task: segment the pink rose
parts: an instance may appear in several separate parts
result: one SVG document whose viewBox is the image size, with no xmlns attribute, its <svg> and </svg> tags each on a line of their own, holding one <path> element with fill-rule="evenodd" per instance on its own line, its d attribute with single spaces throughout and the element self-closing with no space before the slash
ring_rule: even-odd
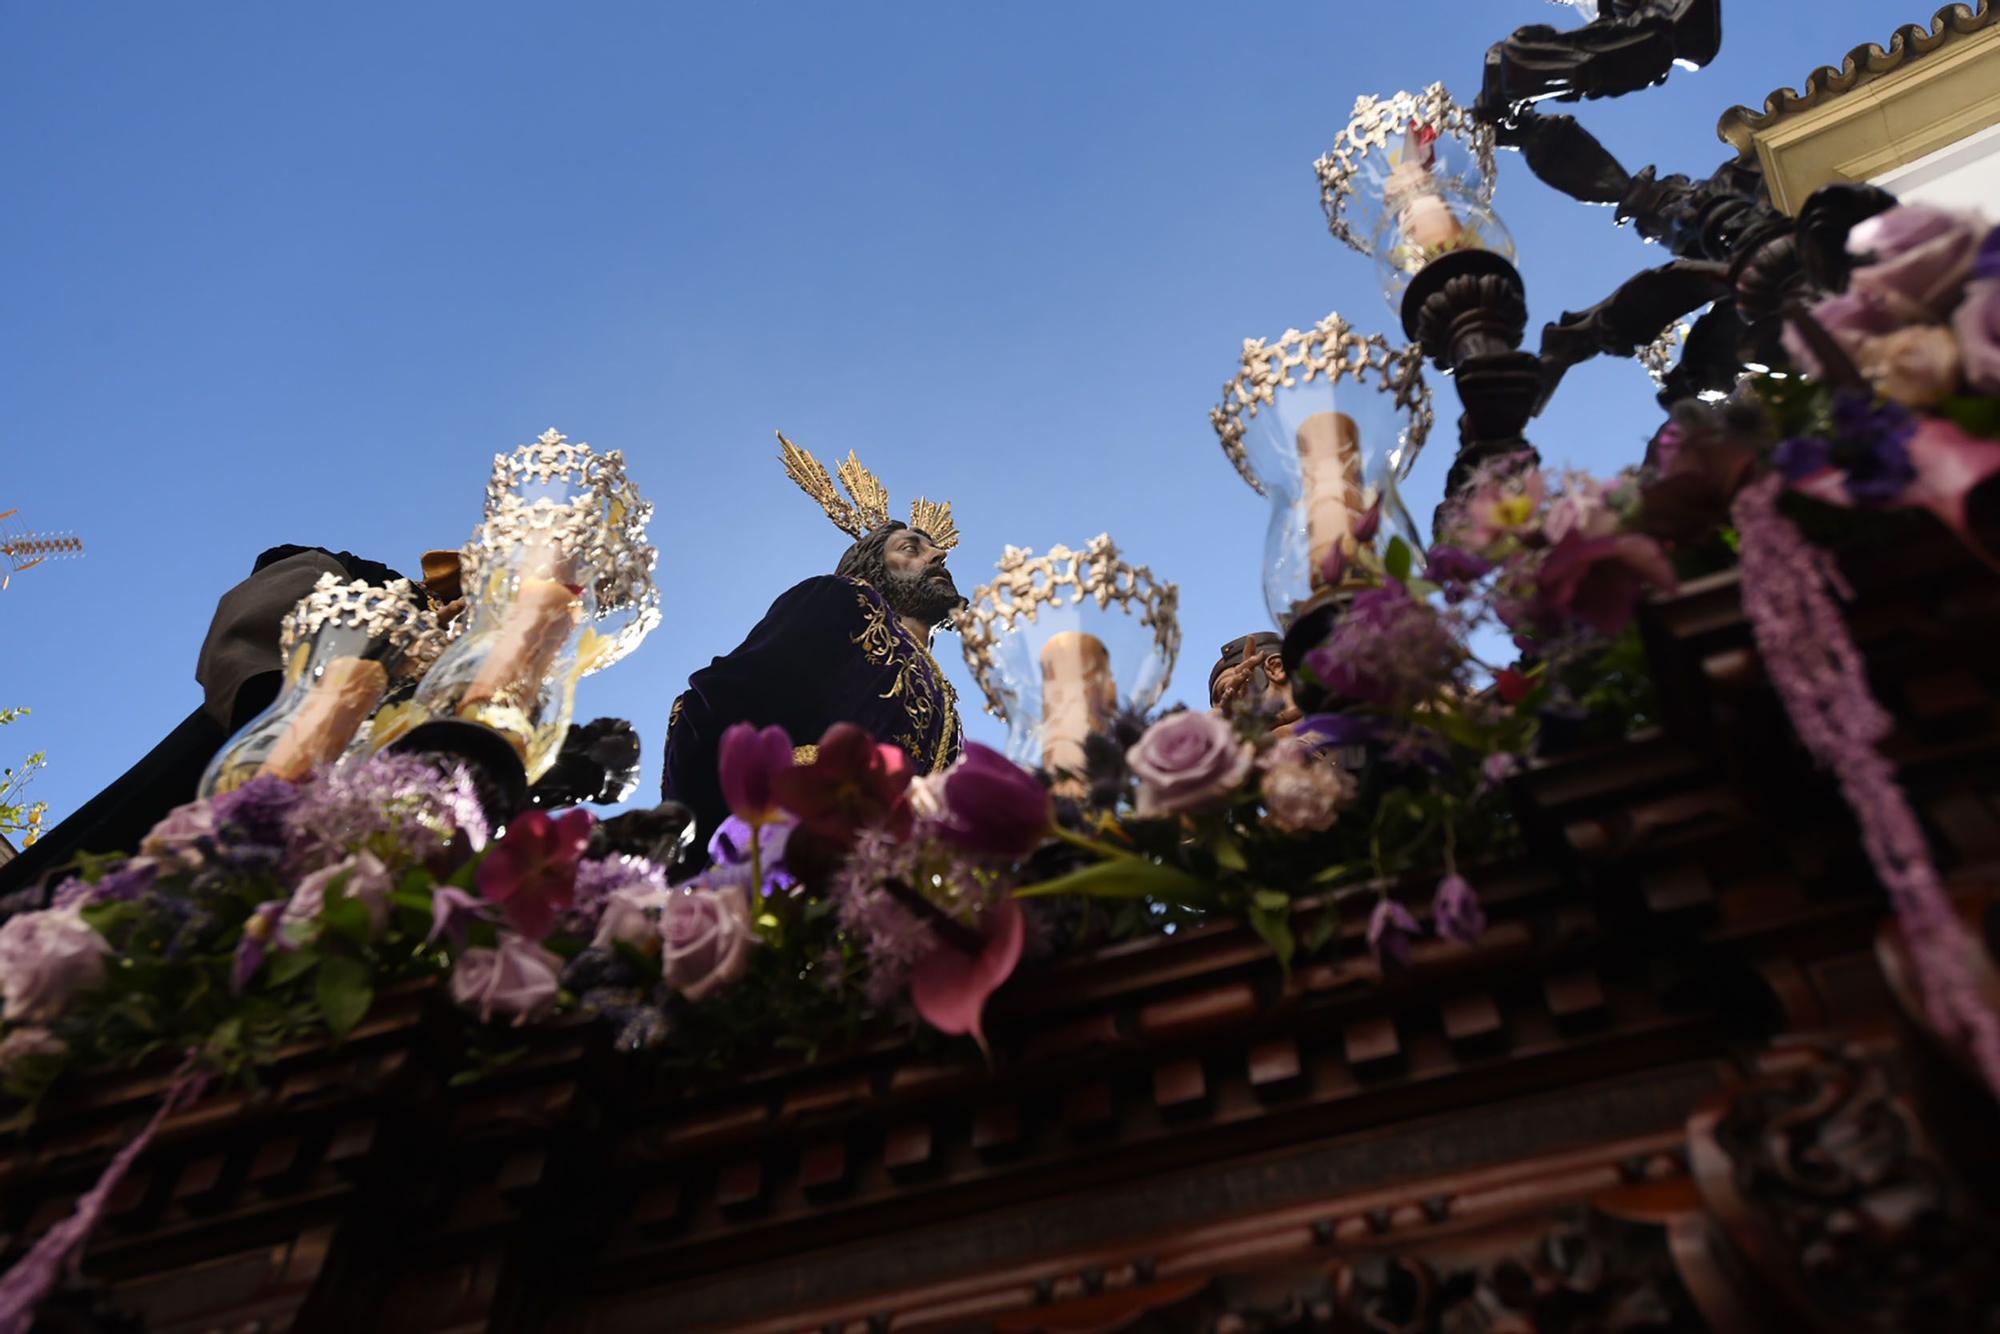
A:
<svg viewBox="0 0 2000 1334">
<path fill-rule="evenodd" d="M 620 887 L 606 899 L 593 944 L 598 947 L 621 943 L 650 954 L 656 952 L 660 944 L 660 922 L 674 891 L 639 882 Z"/>
<path fill-rule="evenodd" d="M 1849 234 L 1847 249 L 1866 263 L 1855 269 L 1850 280 L 1850 292 L 1879 301 L 1891 314 L 1906 322 L 1925 322 L 1945 318 L 1957 303 L 1988 229 L 1975 216 L 1914 203 L 1899 206 L 1858 223 Z"/>
<path fill-rule="evenodd" d="M 1952 329 L 1956 336 L 1967 383 L 1976 392 L 2000 395 L 2000 279 L 1984 279 L 1968 285 L 1963 301 L 1953 316 Z"/>
<path fill-rule="evenodd" d="M 670 893 L 659 927 L 663 946 L 662 969 L 665 982 L 688 1000 L 696 1002 L 740 978 L 749 966 L 749 951 L 756 941 L 745 891 L 737 886 L 718 890 L 697 887 Z"/>
<path fill-rule="evenodd" d="M 105 976 L 105 959 L 111 952 L 109 944 L 83 920 L 80 906 L 17 914 L 0 927 L 0 996 L 4 996 L 4 1010 L 0 1013 L 6 1020 L 38 1022 L 57 1018 L 71 998 L 100 984 Z"/>
<path fill-rule="evenodd" d="M 1919 409 L 1932 407 L 1957 388 L 1960 376 L 1960 353 L 1951 331 L 1940 325 L 1916 325 L 1864 340 L 1856 356 L 1857 368 L 1881 394 L 1908 407 Z"/>
<path fill-rule="evenodd" d="M 1137 812 L 1142 818 L 1208 809 L 1226 801 L 1248 776 L 1254 759 L 1253 746 L 1239 738 L 1231 724 L 1219 714 L 1187 711 L 1167 716 L 1153 723 L 1127 753 L 1128 764 L 1139 781 Z"/>
<path fill-rule="evenodd" d="M 1301 762 L 1282 762 L 1266 767 L 1262 780 L 1262 796 L 1266 812 L 1265 823 L 1283 834 L 1319 833 L 1331 827 L 1356 793 L 1356 782 L 1340 767 L 1326 758 L 1314 758 Z"/>
<path fill-rule="evenodd" d="M 490 1022 L 495 1015 L 512 1016 L 516 1027 L 543 1018 L 553 1010 L 558 993 L 562 959 L 533 942 L 513 933 L 502 933 L 497 949 L 470 948 L 458 959 L 450 979 L 451 996 L 457 1004 L 476 1009 L 482 1021 Z"/>
</svg>

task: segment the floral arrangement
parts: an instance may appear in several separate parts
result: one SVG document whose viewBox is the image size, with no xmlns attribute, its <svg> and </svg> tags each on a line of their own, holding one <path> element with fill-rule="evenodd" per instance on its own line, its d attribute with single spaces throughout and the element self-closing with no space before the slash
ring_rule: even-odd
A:
<svg viewBox="0 0 2000 1334">
<path fill-rule="evenodd" d="M 1830 549 L 1882 511 L 1928 510 L 1992 564 L 1972 530 L 1974 491 L 2000 469 L 2000 231 L 1967 216 L 1910 204 L 1853 227 L 1842 288 L 1792 317 L 1784 341 L 1800 373 L 1760 374 L 1723 402 L 1678 404 L 1640 466 L 1610 480 L 1545 471 L 1527 454 L 1488 460 L 1441 513 L 1436 543 L 1374 542 L 1375 515 L 1322 573 L 1340 608 L 1294 678 L 1295 723 L 1248 705 L 1120 719 L 1088 743 L 1083 774 L 1039 775 L 976 743 L 946 772 L 919 778 L 902 751 L 841 723 L 802 765 L 781 728 L 731 727 L 719 749 L 728 816 L 697 872 L 675 879 L 681 848 L 652 831 L 632 839 L 583 811 L 526 811 L 494 830 L 465 770 L 391 753 L 291 783 L 269 776 L 172 812 L 130 857 L 91 860 L 40 909 L 0 923 L 0 1092 L 31 1106 L 67 1071 L 178 1056 L 185 1070 L 168 1108 L 204 1073 L 250 1080 L 287 1045 L 352 1033 L 386 987 L 431 981 L 485 1026 L 474 1057 L 505 1060 L 505 1031 L 575 1009 L 601 1016 L 619 1047 L 683 1066 L 850 1040 L 865 1023 L 903 1022 L 982 1046 L 987 1001 L 1026 959 L 1196 919 L 1239 917 L 1265 938 L 1281 967 L 1328 945 L 1345 913 L 1366 909 L 1366 940 L 1386 970 L 1406 963 L 1417 935 L 1476 942 L 1486 915 L 1465 869 L 1513 850 L 1517 836 L 1504 789 L 1525 762 L 1647 724 L 1654 704 L 1635 622 L 1641 604 L 1691 573 L 1740 560 L 1744 603 L 1771 678 L 1806 749 L 1837 779 L 1911 941 L 1928 1005 L 2000 1092 L 2000 1018 L 1978 993 L 1967 939 L 1880 743 L 1890 730 L 1837 605 L 1847 590 Z M 95 1215 L 85 1207 L 0 1284 L 0 1314 L 21 1309 Z M 1391 890 L 1420 875 L 1432 884 L 1427 924 Z M 90 1199 L 110 1189 L 141 1135 Z"/>
<path fill-rule="evenodd" d="M 1893 719 L 1874 697 L 1837 601 L 1849 594 L 1833 552 L 1890 511 L 1928 510 L 1989 565 L 2000 566 L 1972 530 L 1971 506 L 1982 483 L 2000 471 L 2000 232 L 1975 215 L 1911 203 L 1889 208 L 1852 226 L 1834 277 L 1840 289 L 1791 316 L 1783 341 L 1802 375 L 1767 373 L 1749 380 L 1723 404 L 1681 403 L 1655 439 L 1647 518 L 1658 531 L 1725 539 L 1740 559 L 1744 600 L 1766 668 L 1806 749 L 1839 783 L 1878 877 L 1902 918 L 1932 1019 L 1965 1042 L 1990 1087 L 2000 1094 L 2000 1016 L 1979 994 L 1971 970 L 1972 942 L 1939 881 L 1922 830 L 1878 745 Z"/>
</svg>

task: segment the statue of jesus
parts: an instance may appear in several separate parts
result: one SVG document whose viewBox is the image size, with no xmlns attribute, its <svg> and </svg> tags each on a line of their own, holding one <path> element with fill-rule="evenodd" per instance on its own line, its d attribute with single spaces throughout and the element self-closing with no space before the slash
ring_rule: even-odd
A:
<svg viewBox="0 0 2000 1334">
<path fill-rule="evenodd" d="M 704 841 L 728 815 L 716 768 L 722 732 L 739 721 L 785 729 L 801 762 L 811 762 L 815 744 L 830 725 L 848 721 L 905 750 L 918 773 L 936 772 L 957 758 L 962 742 L 955 692 L 930 652 L 933 638 L 964 604 L 945 560 L 959 538 L 948 505 L 918 500 L 907 523 L 888 518 L 887 489 L 851 454 L 837 472 L 849 495 L 842 498 L 823 464 L 780 434 L 786 470 L 854 540 L 830 574 L 810 577 L 781 594 L 739 647 L 694 673 L 671 712 L 663 776 L 663 795 L 695 811 Z"/>
</svg>

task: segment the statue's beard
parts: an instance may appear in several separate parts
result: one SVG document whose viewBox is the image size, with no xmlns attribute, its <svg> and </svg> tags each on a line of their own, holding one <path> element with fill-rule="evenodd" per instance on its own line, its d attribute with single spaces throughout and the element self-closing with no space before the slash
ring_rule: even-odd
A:
<svg viewBox="0 0 2000 1334">
<path fill-rule="evenodd" d="M 900 616 L 915 619 L 929 626 L 942 626 L 965 601 L 956 588 L 949 571 L 940 567 L 913 574 L 887 573 L 883 594 L 891 609 Z"/>
</svg>

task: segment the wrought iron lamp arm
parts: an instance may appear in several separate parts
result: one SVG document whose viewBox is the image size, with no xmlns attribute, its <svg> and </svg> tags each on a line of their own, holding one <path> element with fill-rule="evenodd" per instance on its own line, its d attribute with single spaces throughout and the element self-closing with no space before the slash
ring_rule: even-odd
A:
<svg viewBox="0 0 2000 1334">
<path fill-rule="evenodd" d="M 1708 64 L 1719 50 L 1721 35 L 1720 0 L 1606 0 L 1598 18 L 1579 28 L 1563 32 L 1543 23 L 1521 27 L 1487 52 L 1481 95 L 1473 112 L 1488 123 L 1501 124 L 1518 119 L 1532 103 L 1552 99 L 1568 101 L 1620 96 L 1665 81 L 1677 61 L 1698 67 Z"/>
</svg>

